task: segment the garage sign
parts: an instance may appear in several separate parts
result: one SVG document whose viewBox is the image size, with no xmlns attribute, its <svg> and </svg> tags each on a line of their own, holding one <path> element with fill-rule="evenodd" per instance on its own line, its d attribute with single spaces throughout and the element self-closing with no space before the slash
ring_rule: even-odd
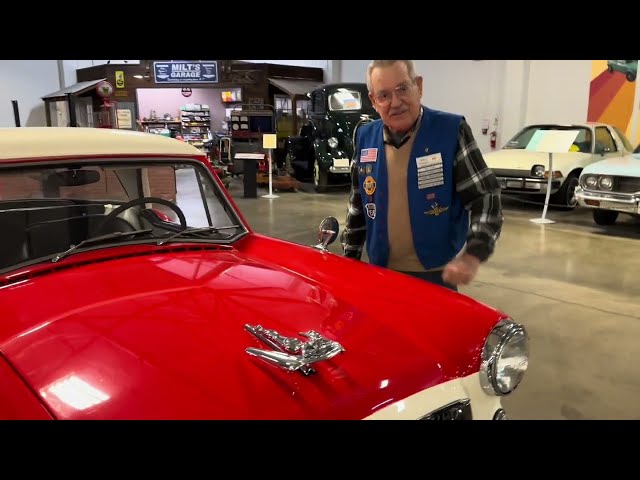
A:
<svg viewBox="0 0 640 480">
<path fill-rule="evenodd" d="M 197 61 L 171 61 L 167 62 L 154 62 L 155 83 L 159 84 L 164 83 L 218 83 L 218 70 L 216 61 L 203 62 Z"/>
</svg>

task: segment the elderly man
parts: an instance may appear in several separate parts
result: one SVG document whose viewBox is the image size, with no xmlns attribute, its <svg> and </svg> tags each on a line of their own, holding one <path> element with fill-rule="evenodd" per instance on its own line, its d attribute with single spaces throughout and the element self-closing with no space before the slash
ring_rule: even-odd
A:
<svg viewBox="0 0 640 480">
<path fill-rule="evenodd" d="M 459 284 L 468 284 L 476 275 L 480 265 L 492 255 L 501 231 L 503 221 L 499 185 L 493 172 L 487 167 L 469 126 L 462 115 L 431 109 L 421 104 L 423 79 L 416 75 L 413 60 L 373 60 L 367 69 L 367 82 L 370 98 L 381 119 L 363 125 L 358 128 L 352 170 L 352 189 L 342 243 L 345 256 L 360 259 L 365 242 L 370 263 L 405 273 L 456 290 Z"/>
</svg>

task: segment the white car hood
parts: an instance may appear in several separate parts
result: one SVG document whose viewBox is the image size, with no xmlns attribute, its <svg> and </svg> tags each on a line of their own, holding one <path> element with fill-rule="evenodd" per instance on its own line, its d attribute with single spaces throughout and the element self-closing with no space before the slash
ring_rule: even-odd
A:
<svg viewBox="0 0 640 480">
<path fill-rule="evenodd" d="M 487 153 L 483 155 L 487 165 L 492 169 L 504 169 L 529 170 L 535 165 L 544 165 L 548 168 L 549 158 L 548 153 L 531 151 L 522 149 L 503 149 Z M 567 164 L 574 164 L 579 161 L 590 157 L 590 154 L 574 152 L 568 152 L 564 153 L 553 153 L 553 168 L 555 169 Z"/>
<path fill-rule="evenodd" d="M 583 174 L 596 174 L 620 176 L 640 177 L 640 153 L 638 154 L 631 154 L 621 157 L 602 160 L 594 163 L 588 166 L 583 170 Z"/>
</svg>

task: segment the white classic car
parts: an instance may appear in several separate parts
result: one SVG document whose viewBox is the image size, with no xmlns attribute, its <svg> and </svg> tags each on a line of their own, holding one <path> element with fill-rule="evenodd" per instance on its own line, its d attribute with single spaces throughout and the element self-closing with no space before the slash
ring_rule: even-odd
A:
<svg viewBox="0 0 640 480">
<path fill-rule="evenodd" d="M 486 162 L 496 175 L 504 193 L 517 195 L 546 194 L 549 176 L 549 157 L 547 153 L 528 150 L 526 148 L 535 133 L 540 130 L 579 130 L 575 141 L 567 153 L 553 153 L 553 172 L 552 176 L 550 204 L 571 208 L 576 207 L 575 189 L 578 185 L 580 175 L 584 168 L 603 159 L 621 157 L 632 152 L 633 147 L 623 132 L 615 126 L 602 123 L 587 122 L 574 124 L 538 124 L 526 126 L 499 150 L 483 154 Z"/>
<path fill-rule="evenodd" d="M 623 157 L 602 160 L 586 167 L 583 171 L 575 194 L 579 205 L 593 209 L 593 217 L 596 224 L 601 225 L 611 225 L 615 223 L 620 212 L 635 216 L 640 215 L 640 144 L 633 152 Z"/>
</svg>

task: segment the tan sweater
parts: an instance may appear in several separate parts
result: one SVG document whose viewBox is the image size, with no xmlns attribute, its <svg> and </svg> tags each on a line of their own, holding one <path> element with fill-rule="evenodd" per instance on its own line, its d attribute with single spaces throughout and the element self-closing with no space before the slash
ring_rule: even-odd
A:
<svg viewBox="0 0 640 480">
<path fill-rule="evenodd" d="M 416 254 L 414 247 L 410 222 L 407 186 L 407 175 L 409 159 L 414 142 L 414 134 L 410 139 L 398 149 L 390 145 L 385 145 L 385 153 L 387 165 L 388 177 L 388 236 L 390 248 L 388 267 L 393 270 L 408 271 L 425 271 Z M 385 131 L 385 140 L 387 135 Z"/>
</svg>

